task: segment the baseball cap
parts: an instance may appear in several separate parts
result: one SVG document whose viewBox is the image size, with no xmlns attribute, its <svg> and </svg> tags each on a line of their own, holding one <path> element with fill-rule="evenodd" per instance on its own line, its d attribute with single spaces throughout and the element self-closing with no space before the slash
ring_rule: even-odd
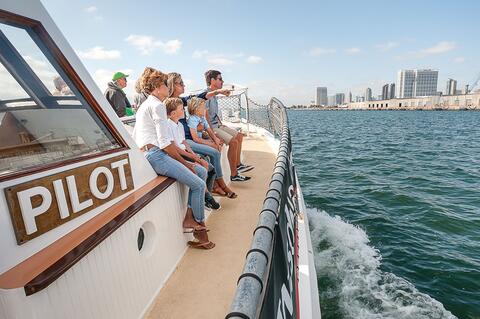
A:
<svg viewBox="0 0 480 319">
<path fill-rule="evenodd" d="M 117 72 L 113 75 L 112 80 L 114 81 L 119 80 L 119 79 L 128 77 L 129 76 L 121 72 Z"/>
</svg>

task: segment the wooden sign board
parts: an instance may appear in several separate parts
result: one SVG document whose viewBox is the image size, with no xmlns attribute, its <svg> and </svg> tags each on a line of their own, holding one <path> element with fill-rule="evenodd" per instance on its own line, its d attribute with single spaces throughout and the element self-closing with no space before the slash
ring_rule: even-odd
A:
<svg viewBox="0 0 480 319">
<path fill-rule="evenodd" d="M 18 245 L 20 245 L 63 224 L 133 189 L 134 187 L 128 154 L 118 156 L 97 162 L 6 188 L 5 193 Z"/>
</svg>

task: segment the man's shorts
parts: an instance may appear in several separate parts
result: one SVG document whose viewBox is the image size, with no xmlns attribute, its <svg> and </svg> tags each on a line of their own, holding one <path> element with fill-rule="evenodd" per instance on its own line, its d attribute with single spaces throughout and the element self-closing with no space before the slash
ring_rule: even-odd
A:
<svg viewBox="0 0 480 319">
<path fill-rule="evenodd" d="M 225 141 L 226 144 L 228 145 L 234 136 L 236 136 L 239 132 L 236 130 L 228 127 L 224 125 L 221 125 L 217 128 L 213 128 L 213 130 L 218 137 Z"/>
</svg>

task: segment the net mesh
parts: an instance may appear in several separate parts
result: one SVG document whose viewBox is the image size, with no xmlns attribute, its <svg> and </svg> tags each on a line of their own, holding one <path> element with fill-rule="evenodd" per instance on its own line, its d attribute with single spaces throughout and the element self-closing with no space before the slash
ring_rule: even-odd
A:
<svg viewBox="0 0 480 319">
<path fill-rule="evenodd" d="M 219 113 L 220 111 L 221 120 L 232 122 L 242 122 L 252 124 L 265 129 L 277 137 L 281 136 L 282 127 L 287 119 L 283 117 L 285 113 L 282 109 L 281 103 L 277 99 L 272 99 L 268 105 L 263 105 L 256 102 L 249 98 L 245 90 L 228 96 L 218 97 Z"/>
</svg>

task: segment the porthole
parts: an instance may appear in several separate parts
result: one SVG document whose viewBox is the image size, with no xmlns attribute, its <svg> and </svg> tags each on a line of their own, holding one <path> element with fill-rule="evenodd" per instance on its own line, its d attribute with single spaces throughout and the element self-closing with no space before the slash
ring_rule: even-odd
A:
<svg viewBox="0 0 480 319">
<path fill-rule="evenodd" d="M 140 228 L 138 233 L 137 240 L 137 247 L 139 251 L 141 251 L 144 245 L 145 236 L 145 232 L 144 232 L 143 228 Z"/>
</svg>

